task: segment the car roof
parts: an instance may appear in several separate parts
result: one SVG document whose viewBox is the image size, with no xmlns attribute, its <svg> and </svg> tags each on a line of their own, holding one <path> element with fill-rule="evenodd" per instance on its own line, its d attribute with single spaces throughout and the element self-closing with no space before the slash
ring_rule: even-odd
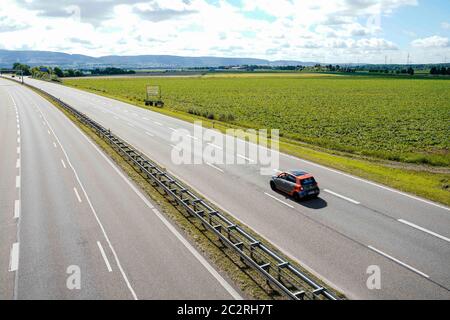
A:
<svg viewBox="0 0 450 320">
<path fill-rule="evenodd" d="M 290 170 L 292 171 L 288 171 L 288 173 L 296 177 L 300 177 L 304 176 L 309 175 L 307 172 L 300 170 Z"/>
</svg>

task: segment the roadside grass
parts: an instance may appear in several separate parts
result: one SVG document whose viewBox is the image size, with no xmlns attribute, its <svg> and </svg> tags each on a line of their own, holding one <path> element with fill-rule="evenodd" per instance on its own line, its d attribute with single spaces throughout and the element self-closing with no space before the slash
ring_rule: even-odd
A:
<svg viewBox="0 0 450 320">
<path fill-rule="evenodd" d="M 198 221 L 190 216 L 169 196 L 165 194 L 164 190 L 151 184 L 128 162 L 104 140 L 99 137 L 93 130 L 85 125 L 73 115 L 39 92 L 35 91 L 57 108 L 103 150 L 107 156 L 115 162 L 118 166 L 159 208 L 171 221 L 175 223 L 175 227 L 215 266 L 226 278 L 230 279 L 241 292 L 246 299 L 266 300 L 271 299 L 278 300 L 287 298 L 273 288 L 253 269 L 245 265 L 234 251 L 223 245 L 214 234 L 207 229 Z M 328 288 L 340 299 L 345 299 L 345 295 L 337 291 L 293 260 L 286 259 L 292 264 L 320 284 Z M 282 256 L 284 254 L 248 227 L 241 224 L 229 214 L 225 213 L 230 221 L 239 225 L 252 236 L 265 242 L 270 249 Z M 193 191 L 198 197 L 202 196 Z M 305 291 L 309 290 L 305 285 Z"/>
<path fill-rule="evenodd" d="M 380 159 L 323 148 L 309 144 L 281 137 L 280 142 L 280 151 L 285 153 L 329 167 L 403 191 L 419 196 L 450 206 L 450 170 L 446 168 L 437 168 L 429 166 L 404 163 Z M 102 91 L 66 84 L 66 85 L 130 104 L 189 122 L 202 121 L 203 126 L 207 128 L 213 128 L 223 133 L 230 128 L 240 128 L 247 129 L 247 127 L 205 118 L 170 108 L 147 108 L 143 102 L 125 98 Z"/>
</svg>

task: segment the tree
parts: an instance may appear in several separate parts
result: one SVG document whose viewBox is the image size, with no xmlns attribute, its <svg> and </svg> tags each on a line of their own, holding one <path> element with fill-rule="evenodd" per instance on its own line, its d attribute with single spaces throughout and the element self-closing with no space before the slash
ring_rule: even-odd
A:
<svg viewBox="0 0 450 320">
<path fill-rule="evenodd" d="M 64 72 L 58 67 L 54 67 L 53 71 L 56 76 L 59 77 L 64 77 Z"/>
<path fill-rule="evenodd" d="M 415 72 L 413 68 L 411 67 L 409 67 L 407 71 L 408 74 L 410 75 L 414 75 Z"/>
<path fill-rule="evenodd" d="M 27 76 L 31 75 L 30 68 L 28 65 L 25 65 L 17 62 L 13 64 L 13 69 L 17 71 L 18 72 L 22 72 L 23 74 L 23 75 Z"/>
</svg>

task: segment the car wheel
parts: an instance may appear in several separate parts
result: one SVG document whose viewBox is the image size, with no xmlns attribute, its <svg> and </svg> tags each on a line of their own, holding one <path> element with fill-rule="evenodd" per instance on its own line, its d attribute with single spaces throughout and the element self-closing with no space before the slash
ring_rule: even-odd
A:
<svg viewBox="0 0 450 320">
<path fill-rule="evenodd" d="M 298 193 L 294 193 L 294 196 L 293 197 L 295 201 L 300 201 L 300 197 Z"/>
<path fill-rule="evenodd" d="M 270 183 L 270 186 L 273 191 L 276 191 L 277 190 L 276 185 L 272 180 Z"/>
</svg>

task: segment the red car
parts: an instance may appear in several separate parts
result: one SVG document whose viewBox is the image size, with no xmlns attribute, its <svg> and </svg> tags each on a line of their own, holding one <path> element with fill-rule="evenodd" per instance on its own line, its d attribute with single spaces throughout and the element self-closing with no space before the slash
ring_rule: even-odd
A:
<svg viewBox="0 0 450 320">
<path fill-rule="evenodd" d="M 277 175 L 272 177 L 270 184 L 271 188 L 276 191 L 280 191 L 287 194 L 291 196 L 296 200 L 299 200 L 307 198 L 316 198 L 320 195 L 320 190 L 317 183 L 315 179 L 312 175 L 302 171 L 292 170 L 294 171 L 283 172 Z"/>
</svg>

